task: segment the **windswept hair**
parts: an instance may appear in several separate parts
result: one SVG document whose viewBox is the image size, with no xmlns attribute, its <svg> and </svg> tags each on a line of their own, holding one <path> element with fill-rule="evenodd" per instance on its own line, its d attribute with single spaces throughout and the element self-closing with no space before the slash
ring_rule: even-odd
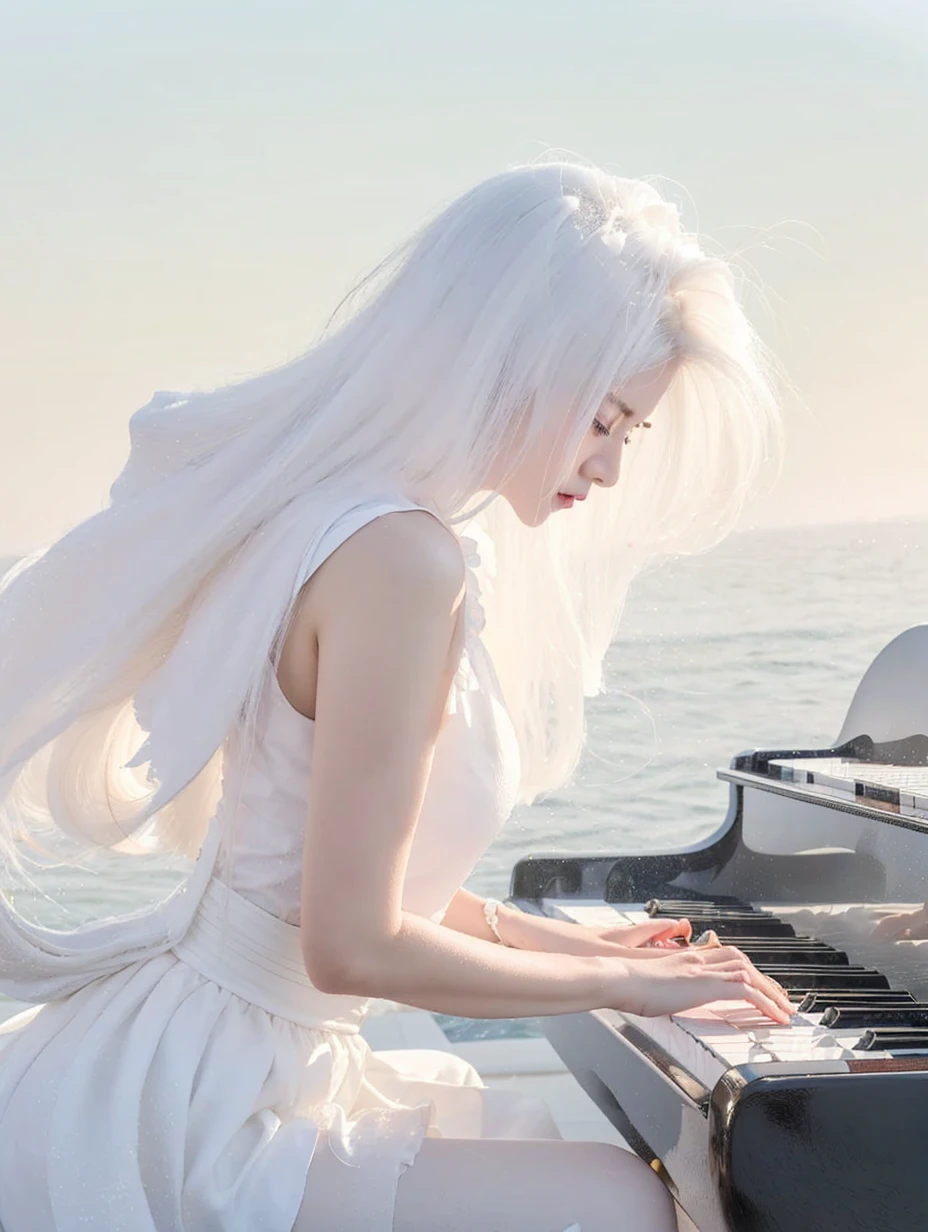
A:
<svg viewBox="0 0 928 1232">
<path fill-rule="evenodd" d="M 570 162 L 517 166 L 476 185 L 416 232 L 355 289 L 310 350 L 272 371 L 212 391 L 157 395 L 130 420 L 131 453 L 103 509 L 9 574 L 0 588 L 0 800 L 0 855 L 56 830 L 85 847 L 196 853 L 218 795 L 222 739 L 240 709 L 253 736 L 257 692 L 266 660 L 292 615 L 300 563 L 338 504 L 351 494 L 393 492 L 436 504 L 449 521 L 477 523 L 492 541 L 496 567 L 486 576 L 487 641 L 518 736 L 522 758 L 522 803 L 563 785 L 577 765 L 585 737 L 583 698 L 603 689 L 602 668 L 633 574 L 654 554 L 704 549 L 732 528 L 777 431 L 773 363 L 739 305 L 737 273 L 683 230 L 678 209 L 649 184 Z M 570 440 L 550 468 L 563 478 L 606 393 L 667 360 L 680 366 L 646 437 L 631 450 L 620 484 L 534 529 L 484 486 L 493 463 L 515 439 L 527 443 L 569 422 Z M 195 715 L 180 752 L 177 724 Z"/>
</svg>

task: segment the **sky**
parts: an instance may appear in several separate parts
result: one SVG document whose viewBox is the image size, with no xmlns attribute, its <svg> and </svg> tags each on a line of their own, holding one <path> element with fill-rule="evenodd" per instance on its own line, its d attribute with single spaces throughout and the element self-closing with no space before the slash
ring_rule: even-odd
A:
<svg viewBox="0 0 928 1232">
<path fill-rule="evenodd" d="M 925 389 L 928 168 L 928 7 L 920 0 L 531 0 L 450 2 L 275 0 L 51 0 L 38 6 L 0 2 L 0 519 L 0 555 L 43 546 L 101 507 L 128 450 L 127 418 L 157 390 L 208 387 L 260 371 L 305 350 L 345 291 L 407 233 L 480 178 L 553 150 L 598 163 L 619 175 L 652 177 L 682 207 L 684 223 L 738 262 L 748 312 L 787 372 L 785 461 L 748 508 L 744 525 L 789 525 L 928 517 L 928 412 Z"/>
</svg>

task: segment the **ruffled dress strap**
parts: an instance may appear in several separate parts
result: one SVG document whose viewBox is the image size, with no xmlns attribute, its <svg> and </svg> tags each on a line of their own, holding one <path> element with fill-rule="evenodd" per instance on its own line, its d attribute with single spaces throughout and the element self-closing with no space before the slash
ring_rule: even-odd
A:
<svg viewBox="0 0 928 1232">
<path fill-rule="evenodd" d="M 486 622 L 483 600 L 483 593 L 491 593 L 496 570 L 496 562 L 492 539 L 478 526 L 472 525 L 466 534 L 459 537 L 464 556 L 465 578 L 464 644 L 449 701 L 448 713 L 455 714 L 460 706 L 469 717 L 470 705 L 468 694 L 486 688 L 486 671 L 490 671 L 495 681 L 492 664 L 484 648 L 481 638 Z"/>
</svg>

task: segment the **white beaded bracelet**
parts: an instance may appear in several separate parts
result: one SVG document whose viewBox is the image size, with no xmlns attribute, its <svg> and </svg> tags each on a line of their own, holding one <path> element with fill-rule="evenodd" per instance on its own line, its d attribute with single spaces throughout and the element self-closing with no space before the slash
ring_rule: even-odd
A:
<svg viewBox="0 0 928 1232">
<path fill-rule="evenodd" d="M 492 898 L 487 898 L 484 903 L 484 915 L 488 926 L 500 943 L 507 945 L 499 933 L 497 918 L 497 912 L 498 908 L 501 904 L 499 900 Z"/>
</svg>

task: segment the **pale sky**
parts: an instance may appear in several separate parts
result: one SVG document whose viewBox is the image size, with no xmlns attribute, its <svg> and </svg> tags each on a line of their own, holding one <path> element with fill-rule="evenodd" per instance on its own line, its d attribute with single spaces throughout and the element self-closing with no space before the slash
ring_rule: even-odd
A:
<svg viewBox="0 0 928 1232">
<path fill-rule="evenodd" d="M 346 289 L 412 227 L 480 178 L 554 147 L 626 175 L 661 176 L 691 228 L 741 255 L 754 286 L 747 302 L 762 334 L 779 354 L 799 395 L 786 403 L 788 450 L 783 476 L 752 506 L 747 523 L 784 524 L 928 516 L 928 413 L 924 394 L 928 189 L 928 6 L 921 0 L 521 0 L 498 2 L 259 0 L 56 0 L 31 7 L 0 2 L 0 253 L 3 275 L 0 291 L 0 555 L 45 544 L 100 507 L 128 449 L 127 419 L 155 390 L 206 387 L 268 367 L 304 349 Z"/>
</svg>

